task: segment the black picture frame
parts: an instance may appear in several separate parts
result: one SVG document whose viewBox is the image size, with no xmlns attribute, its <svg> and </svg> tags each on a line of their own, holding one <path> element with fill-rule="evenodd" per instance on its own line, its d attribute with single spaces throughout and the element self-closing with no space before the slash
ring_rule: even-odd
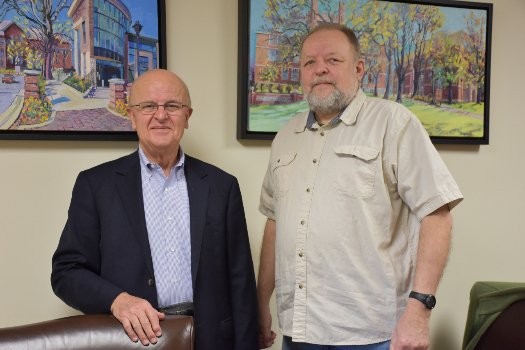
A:
<svg viewBox="0 0 525 350">
<path fill-rule="evenodd" d="M 279 0 L 278 11 L 266 9 L 266 0 L 238 0 L 238 15 L 238 93 L 237 136 L 239 140 L 271 140 L 282 123 L 300 111 L 308 110 L 306 102 L 297 102 L 299 78 L 290 72 L 290 68 L 298 70 L 299 43 L 307 32 L 309 20 L 334 22 L 343 17 L 343 23 L 351 27 L 360 39 L 372 28 L 365 28 L 366 20 L 353 27 L 352 20 L 377 16 L 383 8 L 383 15 L 396 16 L 401 8 L 418 8 L 420 18 L 427 17 L 437 22 L 430 33 L 426 32 L 426 39 L 420 42 L 421 46 L 427 41 L 426 56 L 415 59 L 414 51 L 406 57 L 411 58 L 412 66 L 405 75 L 401 84 L 401 100 L 412 104 L 414 111 L 427 130 L 433 143 L 460 144 L 489 144 L 489 132 L 490 70 L 493 4 L 450 0 L 429 0 L 425 1 L 409 0 L 344 0 L 335 2 L 330 0 L 307 1 L 303 6 L 292 0 Z M 387 70 L 381 72 L 381 67 L 386 67 L 385 44 L 361 45 L 366 65 L 376 64 L 377 70 L 368 67 L 361 87 L 369 95 L 380 80 L 386 81 Z M 405 99 L 404 84 L 409 74 L 413 74 L 411 84 L 418 80 L 418 88 L 408 89 L 409 95 L 417 91 L 410 99 Z M 425 65 L 416 72 L 415 61 Z M 364 9 L 373 10 L 374 6 L 378 13 L 363 13 Z M 299 25 L 286 27 L 287 20 Z M 397 97 L 398 89 L 387 98 Z M 392 69 L 389 74 L 399 83 Z M 286 117 L 288 107 L 293 112 Z M 271 115 L 276 115 L 275 122 L 271 121 Z M 390 32 L 401 31 L 400 26 Z M 426 109 L 431 109 L 431 114 L 425 114 Z M 421 15 L 422 8 L 429 12 Z M 481 48 L 476 51 L 476 44 Z M 386 84 L 381 88 L 386 91 Z M 290 84 L 292 78 L 297 79 Z"/>
<path fill-rule="evenodd" d="M 83 52 L 75 51 L 82 40 L 90 46 L 91 69 L 84 76 L 92 85 L 84 93 L 74 91 L 79 102 L 74 108 L 65 112 L 59 122 L 57 108 L 62 101 L 70 102 L 66 96 L 46 95 L 49 91 L 53 92 L 53 84 L 63 84 L 63 81 L 46 79 L 45 94 L 38 97 L 42 102 L 46 97 L 52 106 L 51 113 L 45 113 L 52 120 L 31 126 L 14 126 L 20 119 L 28 87 L 26 76 L 33 74 L 45 77 L 46 69 L 44 64 L 36 69 L 27 69 L 29 58 L 23 56 L 21 68 L 11 72 L 4 61 L 3 77 L 10 78 L 10 72 L 14 77 L 15 83 L 0 83 L 0 108 L 4 103 L 4 111 L 0 110 L 0 140 L 112 140 L 121 141 L 138 140 L 136 132 L 132 130 L 130 119 L 117 112 L 125 110 L 128 84 L 136 78 L 135 71 L 138 66 L 140 72 L 153 68 L 167 68 L 166 41 L 166 0 L 147 1 L 139 0 L 94 0 L 92 8 L 82 8 L 87 2 L 69 0 L 62 10 L 58 11 L 63 24 L 69 25 L 70 30 L 55 37 L 63 45 L 56 48 L 58 53 L 62 48 L 65 52 L 62 63 L 66 62 L 68 49 L 71 56 L 71 66 L 54 71 L 68 76 L 77 73 L 78 66 L 86 61 Z M 74 119 L 82 115 L 89 120 L 92 109 L 83 107 L 82 101 L 99 105 L 100 114 L 91 126 L 73 124 Z M 15 26 L 14 31 L 23 30 L 22 25 L 16 22 L 15 17 L 22 18 L 15 10 L 7 13 L 8 17 Z M 10 103 L 1 88 L 8 90 L 11 86 L 15 89 L 20 87 L 20 91 Z M 103 26 L 115 28 L 115 23 L 122 27 L 115 32 L 103 36 Z M 22 38 L 27 42 L 33 41 L 37 43 L 29 47 L 37 53 L 39 37 L 27 41 L 27 34 Z M 117 78 L 118 85 L 123 82 L 124 87 L 111 90 L 112 78 Z M 20 37 L 6 38 L 4 40 L 4 53 L 11 40 L 17 41 Z M 137 47 L 140 49 L 138 60 L 131 60 Z M 124 39 L 124 44 L 118 44 L 119 40 L 112 40 L 110 35 Z M 38 119 L 38 107 L 30 114 Z M 105 42 L 107 44 L 94 45 L 97 34 L 99 43 Z M 79 59 L 75 65 L 73 56 Z M 124 19 L 129 26 L 122 25 Z M 0 38 L 0 52 L 3 46 Z M 85 122 L 84 118 L 77 123 Z"/>
</svg>

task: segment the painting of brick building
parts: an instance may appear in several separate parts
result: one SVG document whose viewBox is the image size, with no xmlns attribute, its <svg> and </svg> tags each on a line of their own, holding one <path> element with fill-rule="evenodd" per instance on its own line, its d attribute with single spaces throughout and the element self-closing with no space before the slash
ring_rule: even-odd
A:
<svg viewBox="0 0 525 350">
<path fill-rule="evenodd" d="M 405 1 L 345 0 L 336 1 L 326 0 L 281 0 L 269 2 L 262 0 L 251 0 L 248 14 L 250 22 L 247 55 L 248 65 L 246 95 L 248 101 L 246 129 L 253 134 L 274 132 L 296 114 L 308 109 L 302 98 L 299 61 L 300 43 L 310 30 L 321 23 L 337 23 L 345 25 L 353 29 L 360 42 L 366 71 L 361 87 L 366 94 L 372 97 L 394 100 L 405 105 L 417 115 L 435 142 L 488 143 L 488 123 L 490 40 L 492 9 L 491 4 L 463 3 L 442 1 L 443 5 L 425 4 L 415 4 Z"/>
<path fill-rule="evenodd" d="M 147 70 L 166 66 L 161 27 L 165 0 L 149 1 L 129 0 L 3 0 L 0 6 L 0 73 L 2 80 L 0 87 L 0 138 L 72 138 L 97 139 L 118 136 L 127 139 L 135 138 L 127 112 L 127 91 L 135 79 Z"/>
</svg>

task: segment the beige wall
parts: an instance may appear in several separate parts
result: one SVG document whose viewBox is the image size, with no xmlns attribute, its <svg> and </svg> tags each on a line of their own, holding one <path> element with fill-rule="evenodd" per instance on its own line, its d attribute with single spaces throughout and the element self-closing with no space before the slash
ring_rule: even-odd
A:
<svg viewBox="0 0 525 350">
<path fill-rule="evenodd" d="M 523 43 L 525 6 L 524 0 L 494 0 L 490 126 L 490 146 L 438 146 L 440 153 L 456 178 L 466 198 L 454 211 L 455 231 L 451 258 L 438 294 L 438 303 L 431 320 L 433 349 L 451 350 L 460 348 L 468 304 L 470 286 L 477 280 L 525 281 L 523 251 L 525 244 L 525 186 L 523 181 L 525 140 L 525 114 L 523 107 L 525 47 Z M 64 223 L 74 180 L 79 171 L 134 150 L 135 143 L 126 142 L 0 141 L 0 287 L 0 327 L 40 321 L 76 313 L 54 296 L 49 285 L 50 260 Z M 195 110 L 183 143 L 185 151 L 221 167 L 238 177 L 243 194 L 254 258 L 257 265 L 264 220 L 257 210 L 259 192 L 269 153 L 269 143 L 264 141 L 239 142 L 236 138 L 237 72 L 237 0 L 195 0 L 191 1 L 167 1 L 168 67 L 178 72 L 188 82 Z"/>
</svg>

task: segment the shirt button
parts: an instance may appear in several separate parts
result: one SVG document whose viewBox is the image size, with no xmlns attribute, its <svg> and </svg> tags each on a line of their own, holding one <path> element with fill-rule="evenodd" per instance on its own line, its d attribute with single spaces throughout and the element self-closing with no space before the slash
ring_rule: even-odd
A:
<svg viewBox="0 0 525 350">
<path fill-rule="evenodd" d="M 301 252 L 297 255 L 299 255 L 299 257 L 303 257 L 303 252 Z"/>
<path fill-rule="evenodd" d="M 303 284 L 299 284 L 298 288 L 299 286 L 299 289 L 303 289 Z"/>
<path fill-rule="evenodd" d="M 323 136 L 326 134 L 322 131 L 321 133 L 320 131 L 320 135 Z"/>
<path fill-rule="evenodd" d="M 306 191 L 307 192 L 309 193 L 311 191 L 310 188 L 307 188 Z"/>
<path fill-rule="evenodd" d="M 317 163 L 317 159 L 313 159 L 313 162 L 314 164 Z"/>
<path fill-rule="evenodd" d="M 149 287 L 154 286 L 155 282 L 154 284 L 154 279 L 150 278 L 150 280 L 149 278 L 147 282 Z"/>
<path fill-rule="evenodd" d="M 300 224 L 303 225 L 305 224 L 305 220 L 301 220 Z"/>
</svg>

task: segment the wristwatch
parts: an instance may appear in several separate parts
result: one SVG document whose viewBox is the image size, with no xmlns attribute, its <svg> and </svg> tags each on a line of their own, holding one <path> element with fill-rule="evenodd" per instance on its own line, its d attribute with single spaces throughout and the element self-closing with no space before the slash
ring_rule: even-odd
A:
<svg viewBox="0 0 525 350">
<path fill-rule="evenodd" d="M 417 300 L 418 300 L 424 304 L 426 308 L 430 310 L 434 308 L 436 304 L 436 299 L 434 295 L 430 294 L 425 294 L 413 291 L 411 291 L 409 295 L 409 298 L 413 298 Z"/>
</svg>

